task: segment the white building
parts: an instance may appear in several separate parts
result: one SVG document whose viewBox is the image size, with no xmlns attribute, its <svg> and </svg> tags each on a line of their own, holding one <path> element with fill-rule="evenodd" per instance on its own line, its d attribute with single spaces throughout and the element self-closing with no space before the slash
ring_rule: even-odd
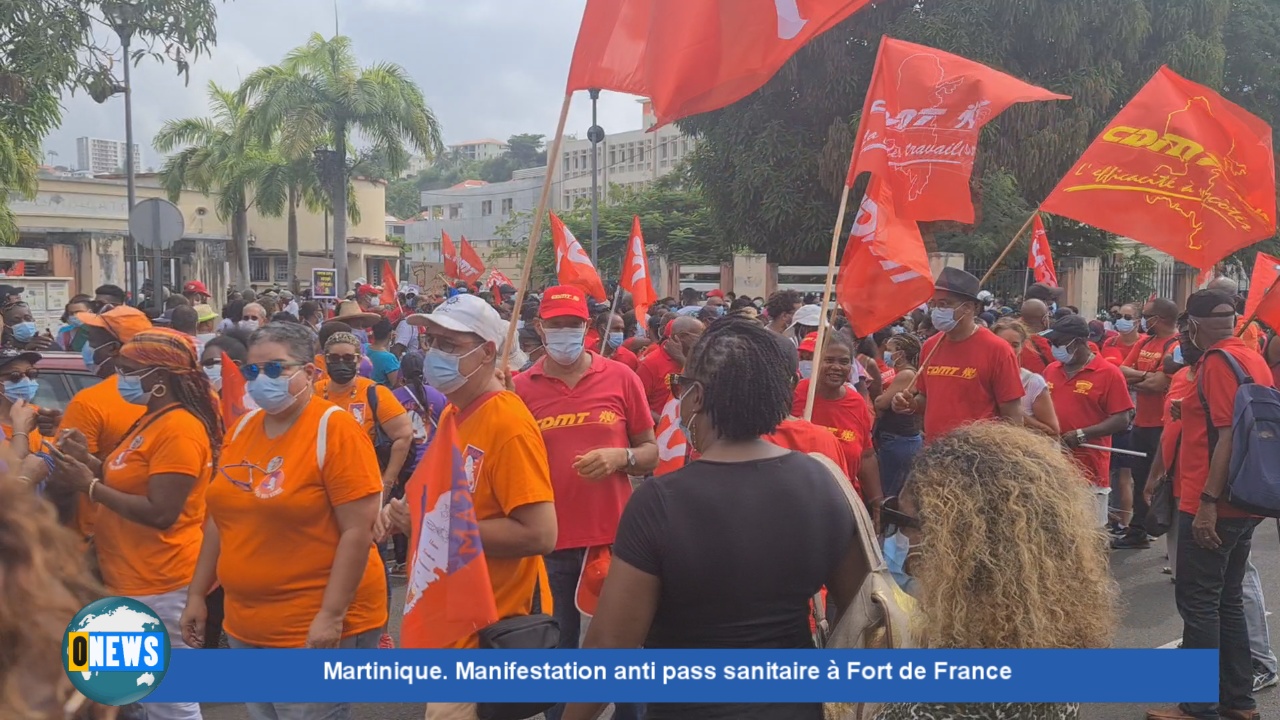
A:
<svg viewBox="0 0 1280 720">
<path fill-rule="evenodd" d="M 430 167 L 432 163 L 426 157 L 415 155 L 410 157 L 405 169 L 400 176 L 402 178 L 408 178 L 416 176 Z"/>
<path fill-rule="evenodd" d="M 646 131 L 656 123 L 650 103 L 641 99 L 643 129 L 615 133 L 606 132 L 604 139 L 597 147 L 597 174 L 601 203 L 607 203 L 611 186 L 635 188 L 648 184 L 670 172 L 694 147 L 694 140 L 684 135 L 673 125 L 667 125 L 653 132 Z M 591 194 L 591 144 L 589 140 L 566 137 L 562 143 L 561 158 L 556 170 L 552 205 L 558 209 L 572 208 L 576 203 L 589 201 Z"/>
<path fill-rule="evenodd" d="M 95 175 L 115 173 L 126 166 L 126 143 L 120 141 L 86 137 L 81 137 L 76 139 L 77 159 L 77 170 L 91 173 Z M 139 147 L 135 142 L 132 149 L 135 172 L 142 172 Z"/>
<path fill-rule="evenodd" d="M 501 255 L 510 250 L 510 244 L 499 236 L 499 228 L 509 224 L 517 214 L 524 213 L 510 234 L 512 244 L 522 245 L 527 241 L 532 212 L 536 207 L 546 172 L 545 166 L 515 171 L 511 181 L 496 183 L 468 180 L 446 189 L 421 192 L 421 219 L 405 224 L 405 237 L 409 260 L 419 262 L 442 262 L 441 233 L 447 232 L 458 249 L 464 235 L 489 268 L 497 267 L 505 272 L 521 265 L 521 258 L 493 257 L 495 253 Z"/>
<path fill-rule="evenodd" d="M 483 161 L 501 156 L 508 148 L 507 143 L 496 139 L 488 138 L 479 140 L 465 142 L 448 146 L 448 151 L 457 153 L 461 158 L 471 161 Z"/>
</svg>

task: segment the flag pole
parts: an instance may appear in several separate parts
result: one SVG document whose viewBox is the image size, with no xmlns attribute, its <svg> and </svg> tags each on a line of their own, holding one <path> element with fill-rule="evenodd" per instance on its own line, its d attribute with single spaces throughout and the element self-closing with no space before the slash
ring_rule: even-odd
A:
<svg viewBox="0 0 1280 720">
<path fill-rule="evenodd" d="M 555 136 L 549 149 L 547 159 L 547 169 L 538 204 L 536 208 L 528 241 L 528 248 L 520 279 L 513 302 L 513 310 L 506 335 L 500 367 L 504 376 L 510 367 L 510 349 L 515 341 L 520 312 L 527 289 L 530 283 L 536 251 L 540 238 L 544 216 L 547 214 L 551 189 L 572 99 L 572 91 L 565 95 L 559 118 Z"/>
<path fill-rule="evenodd" d="M 1039 207 L 1037 207 L 1019 230 L 1015 234 L 1009 243 L 980 280 L 979 286 L 985 285 L 992 275 L 1014 246 L 1035 220 L 1039 213 Z"/>
<path fill-rule="evenodd" d="M 828 265 L 826 275 L 815 348 L 815 353 L 820 357 L 823 351 L 831 296 L 833 292 L 833 286 L 839 241 L 846 214 L 851 187 L 847 182 L 842 193 L 830 248 Z M 809 385 L 804 414 L 805 421 L 811 421 L 815 402 L 817 384 L 811 376 Z"/>
<path fill-rule="evenodd" d="M 1268 287 L 1264 290 L 1263 297 L 1261 298 L 1251 314 L 1246 317 L 1245 321 L 1235 333 L 1235 337 L 1241 337 L 1247 329 L 1256 319 L 1259 311 L 1269 295 L 1280 285 L 1280 277 L 1276 277 L 1278 278 Z"/>
<path fill-rule="evenodd" d="M 610 310 L 610 314 L 608 322 L 611 325 L 612 316 L 617 312 L 617 307 L 619 302 L 621 290 L 621 285 L 619 281 L 616 287 Z M 609 330 L 607 324 L 605 332 L 602 334 L 601 343 L 600 354 L 604 356 Z"/>
</svg>

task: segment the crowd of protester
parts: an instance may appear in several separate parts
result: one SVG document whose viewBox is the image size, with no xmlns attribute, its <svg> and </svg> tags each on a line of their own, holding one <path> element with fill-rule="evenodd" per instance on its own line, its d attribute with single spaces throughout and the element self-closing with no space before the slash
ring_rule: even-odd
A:
<svg viewBox="0 0 1280 720">
<path fill-rule="evenodd" d="M 1 710 L 45 718 L 73 698 L 50 649 L 78 606 L 103 593 L 137 598 L 157 611 L 177 649 L 395 647 L 392 588 L 409 570 L 414 512 L 403 496 L 446 412 L 456 428 L 498 617 L 546 614 L 555 620 L 559 648 L 802 648 L 815 646 L 816 614 L 840 619 L 884 557 L 921 643 L 936 648 L 1097 648 L 1111 645 L 1118 609 L 1106 553 L 1150 548 L 1153 493 L 1166 482 L 1177 501 L 1165 542 L 1185 646 L 1221 651 L 1221 701 L 1150 712 L 1150 718 L 1256 718 L 1254 694 L 1277 683 L 1261 588 L 1249 549 L 1258 518 L 1224 501 L 1238 365 L 1258 384 L 1271 385 L 1280 354 L 1264 330 L 1240 322 L 1244 298 L 1223 279 L 1184 299 L 1131 299 L 1093 322 L 1066 305 L 1059 289 L 1035 284 L 1014 310 L 995 299 L 968 272 L 947 268 L 929 304 L 869 337 L 854 337 L 845 317 L 790 289 L 757 298 L 688 290 L 646 308 L 598 303 L 575 286 L 550 286 L 514 307 L 514 288 L 456 285 L 434 295 L 407 285 L 395 296 L 363 282 L 336 304 L 283 290 L 231 292 L 217 309 L 200 281 L 140 309 L 115 285 L 71 298 L 58 331 L 38 332 L 20 287 L 0 285 L 0 419 L 7 479 L 0 483 L 0 638 L 29 650 L 3 655 Z M 614 718 L 820 718 L 816 705 L 615 705 Z M 78 354 L 97 379 L 61 409 L 35 406 L 42 361 L 51 350 Z M 880 718 L 1076 718 L 1077 706 L 941 706 L 910 704 L 880 707 Z M 252 703 L 253 720 L 344 718 L 349 707 Z M 146 718 L 200 718 L 198 704 L 149 704 Z M 548 720 L 595 718 L 600 706 L 571 704 L 545 708 Z M 475 718 L 475 704 L 431 703 L 427 718 Z M 872 522 L 881 548 L 869 555 L 857 537 Z M 479 632 L 451 646 L 485 647 Z M 597 587 L 585 609 L 583 586 Z M 518 343 L 506 344 L 514 317 Z"/>
</svg>

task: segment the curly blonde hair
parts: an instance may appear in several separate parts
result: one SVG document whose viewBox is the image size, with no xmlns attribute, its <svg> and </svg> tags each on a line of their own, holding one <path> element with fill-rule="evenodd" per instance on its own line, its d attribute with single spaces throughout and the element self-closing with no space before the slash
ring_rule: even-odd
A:
<svg viewBox="0 0 1280 720">
<path fill-rule="evenodd" d="M 59 525 L 52 506 L 36 496 L 31 486 L 20 480 L 0 477 L 0 717 L 24 720 L 43 720 L 63 717 L 63 705 L 73 693 L 65 674 L 61 655 L 64 631 L 76 613 L 85 605 L 103 596 L 86 567 L 84 544 L 75 533 Z"/>
<path fill-rule="evenodd" d="M 903 494 L 912 497 L 921 521 L 923 546 L 911 566 L 918 583 L 923 636 L 930 647 L 999 649 L 1108 647 L 1112 641 L 1117 609 L 1117 587 L 1109 572 L 1105 533 L 1095 526 L 1094 501 L 1085 476 L 1057 444 L 1043 435 L 995 421 L 967 425 L 926 445 L 916 457 Z"/>
</svg>

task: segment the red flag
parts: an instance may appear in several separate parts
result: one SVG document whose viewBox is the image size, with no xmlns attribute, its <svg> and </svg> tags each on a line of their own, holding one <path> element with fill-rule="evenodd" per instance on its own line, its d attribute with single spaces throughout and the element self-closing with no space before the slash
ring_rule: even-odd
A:
<svg viewBox="0 0 1280 720">
<path fill-rule="evenodd" d="M 221 352 L 221 388 L 219 394 L 220 409 L 223 417 L 224 426 L 229 429 L 247 412 L 246 402 L 247 392 L 246 382 L 238 367 L 226 353 Z"/>
<path fill-rule="evenodd" d="M 659 463 L 654 472 L 655 477 L 669 473 L 684 467 L 688 449 L 685 436 L 680 427 L 679 418 L 679 399 L 673 397 L 664 407 L 655 427 L 656 439 L 659 455 Z"/>
<path fill-rule="evenodd" d="M 838 274 L 837 298 L 857 337 L 865 337 L 889 325 L 930 299 L 935 290 L 927 252 L 916 222 L 896 217 L 894 210 L 894 198 L 890 184 L 874 175 L 854 222 Z"/>
<path fill-rule="evenodd" d="M 588 0 L 580 27 L 567 84 L 567 92 L 588 89 L 611 90 L 650 98 L 658 125 L 727 106 L 760 88 L 805 44 L 867 5 L 871 0 L 629 0 Z"/>
<path fill-rule="evenodd" d="M 11 265 L 9 271 L 5 274 L 10 277 L 23 277 L 25 274 L 25 261 L 16 261 Z"/>
<path fill-rule="evenodd" d="M 410 566 L 401 632 L 401 645 L 407 648 L 443 648 L 453 646 L 498 620 L 496 606 L 458 436 L 454 407 L 450 406 L 442 413 L 433 439 L 406 486 L 405 495 L 412 521 Z"/>
<path fill-rule="evenodd" d="M 1195 267 L 1206 270 L 1231 253 L 1276 233 L 1276 190 L 1271 128 L 1263 121 L 1209 89 L 1162 67 L 1098 136 L 1042 205 L 1042 209 L 1144 243 Z"/>
<path fill-rule="evenodd" d="M 398 285 L 393 268 L 389 261 L 384 260 L 381 276 L 382 284 L 382 289 L 379 298 L 380 305 L 398 307 Z"/>
<path fill-rule="evenodd" d="M 1051 250 L 1046 232 L 1040 215 L 1037 213 L 1034 220 L 1028 262 L 1028 266 L 1033 272 L 1036 283 L 1043 283 L 1055 288 L 1059 286 Z"/>
<path fill-rule="evenodd" d="M 1244 311 L 1244 318 L 1252 317 L 1273 330 L 1280 328 L 1280 292 L 1275 287 L 1280 278 L 1280 258 L 1258 251 L 1251 277 L 1249 291 Z"/>
<path fill-rule="evenodd" d="M 650 276 L 645 245 L 638 216 L 634 216 L 632 228 L 620 280 L 621 288 L 631 294 L 636 317 L 647 317 L 647 309 L 657 300 L 655 291 Z"/>
<path fill-rule="evenodd" d="M 450 279 L 456 279 L 460 278 L 458 263 L 458 256 L 457 251 L 450 237 L 447 232 L 442 231 L 442 239 L 441 243 L 444 266 L 444 275 Z"/>
<path fill-rule="evenodd" d="M 504 285 L 514 286 L 511 280 L 503 273 L 499 270 L 495 269 L 491 271 L 487 284 L 487 287 L 496 292 Z"/>
<path fill-rule="evenodd" d="M 603 284 L 596 270 L 578 240 L 555 213 L 550 213 L 551 226 L 555 250 L 557 275 L 560 284 L 577 286 L 597 301 L 604 302 L 607 298 Z"/>
<path fill-rule="evenodd" d="M 460 278 L 468 282 L 468 284 L 476 283 L 485 272 L 485 266 L 480 257 L 463 235 L 461 242 L 461 252 L 457 264 Z"/>
<path fill-rule="evenodd" d="M 867 170 L 891 183 L 898 217 L 919 221 L 950 220 L 974 223 L 970 181 L 981 128 L 1014 103 L 1070 98 L 1024 82 L 979 63 L 935 49 L 884 37 L 881 41 L 878 58 L 863 110 L 847 181 L 850 188 L 859 174 Z"/>
</svg>

